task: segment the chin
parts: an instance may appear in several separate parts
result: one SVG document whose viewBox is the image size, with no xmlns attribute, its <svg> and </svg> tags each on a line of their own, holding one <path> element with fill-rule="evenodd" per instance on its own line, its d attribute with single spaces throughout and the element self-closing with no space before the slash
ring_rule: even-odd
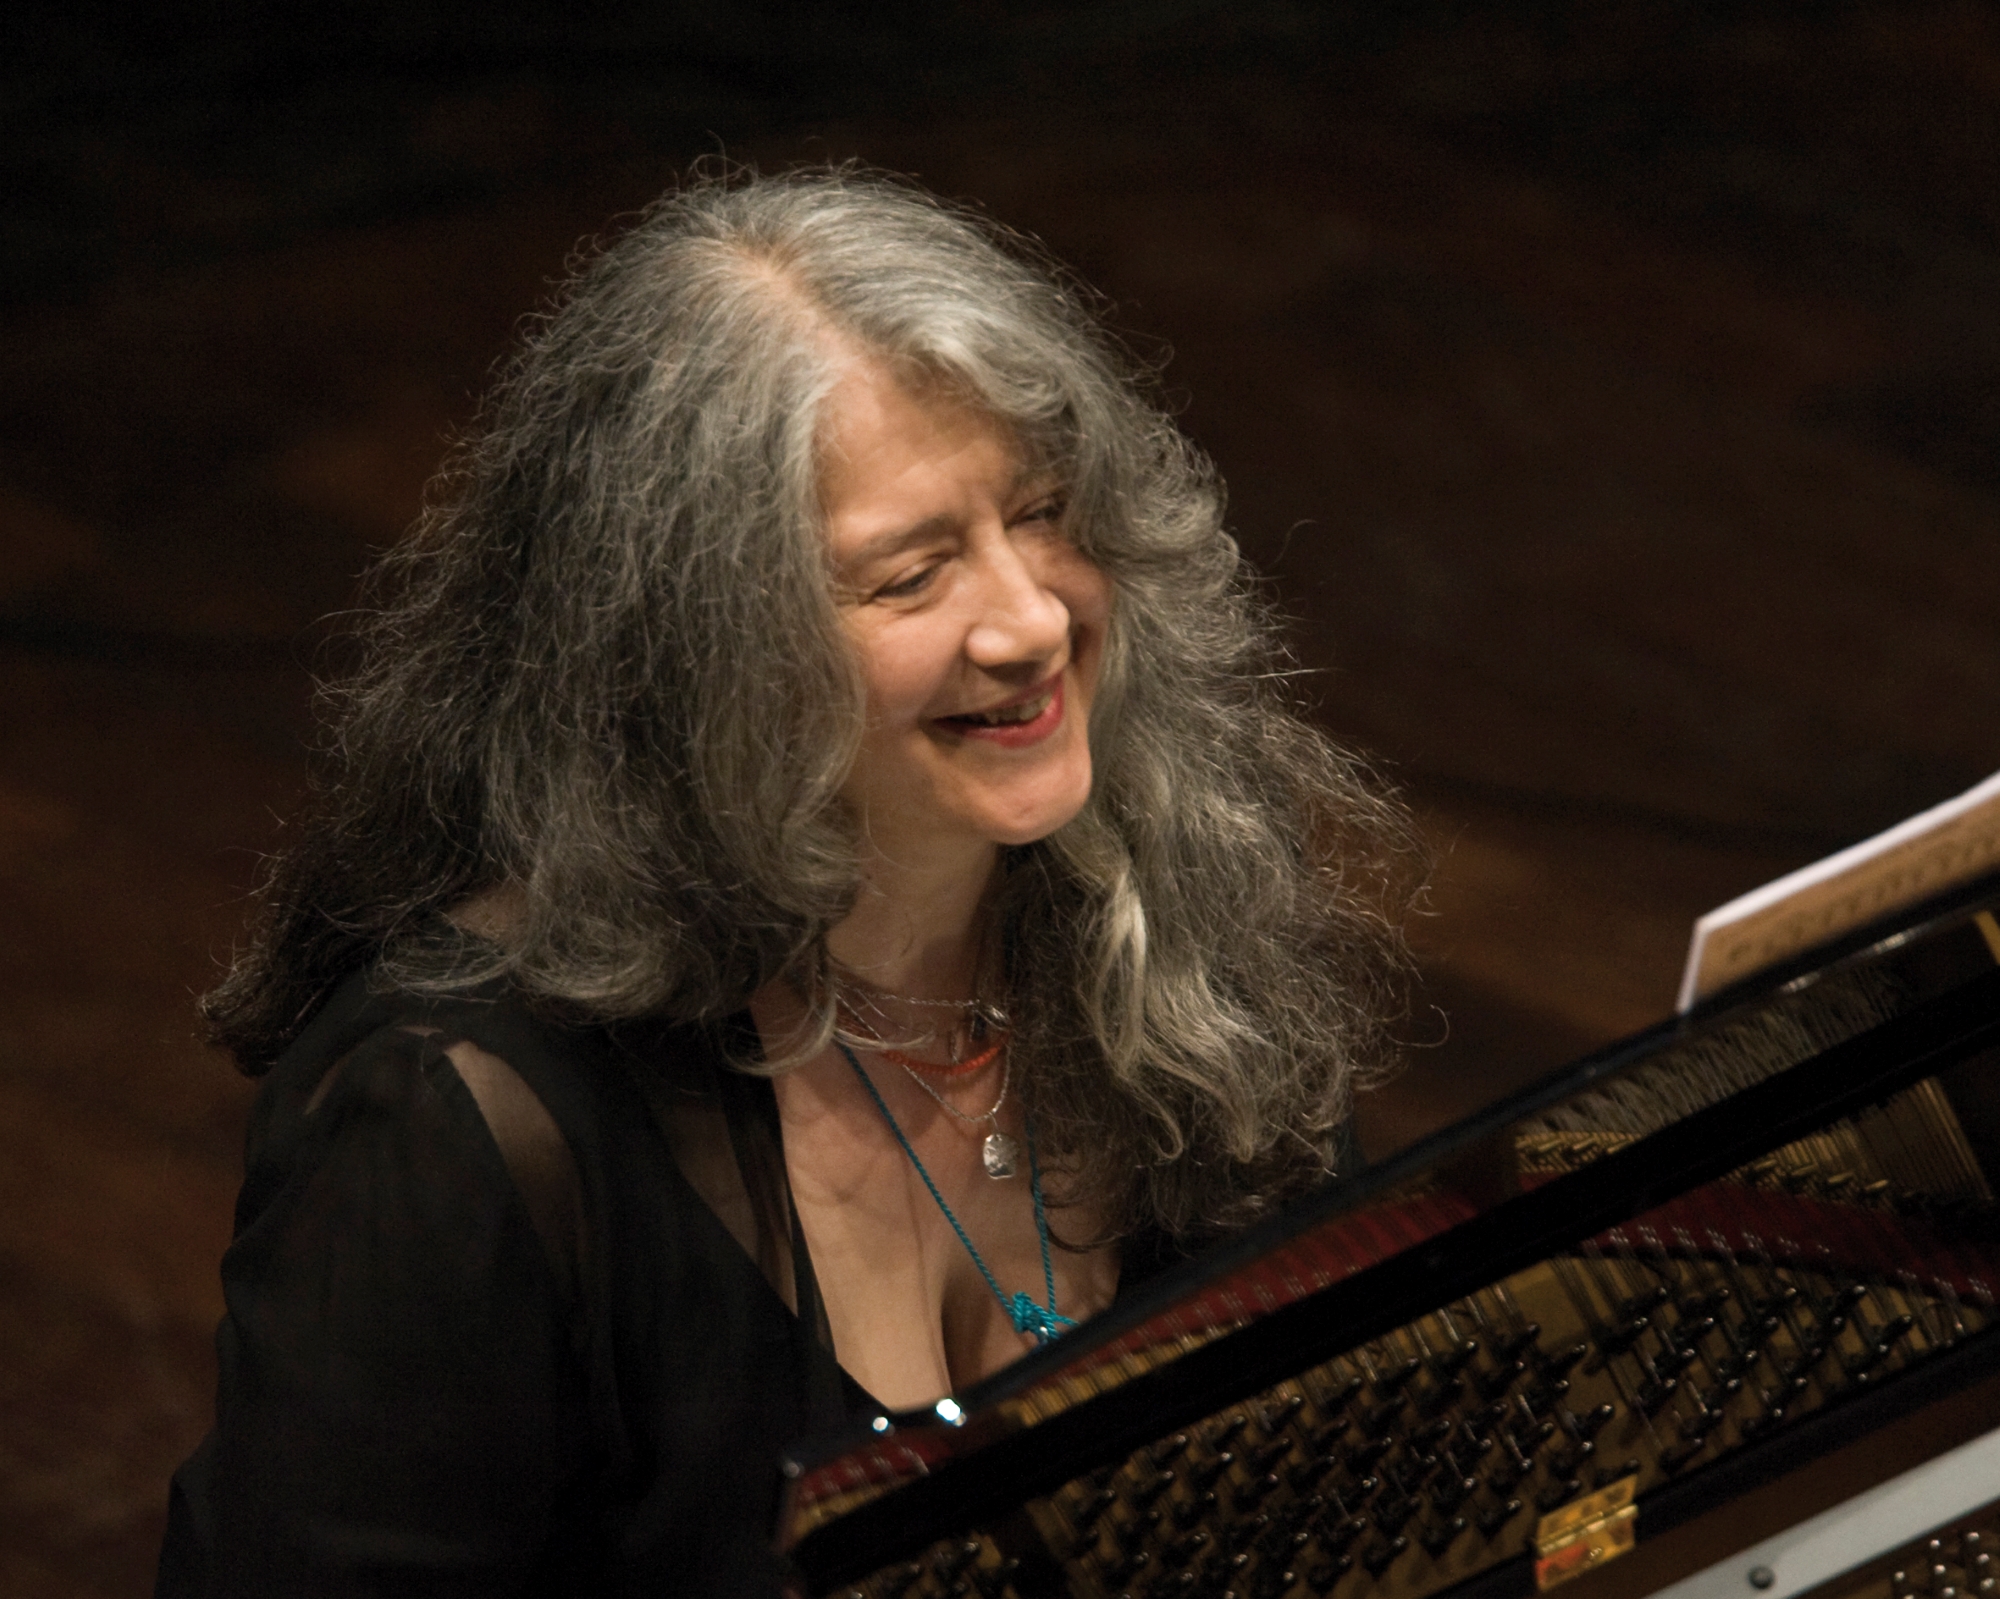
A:
<svg viewBox="0 0 2000 1599">
<path fill-rule="evenodd" d="M 1087 780 L 1079 793 L 1067 794 L 1058 799 L 990 818 L 984 831 L 992 843 L 1010 847 L 1032 844 L 1048 837 L 1075 819 L 1085 808 L 1091 794 Z"/>
</svg>

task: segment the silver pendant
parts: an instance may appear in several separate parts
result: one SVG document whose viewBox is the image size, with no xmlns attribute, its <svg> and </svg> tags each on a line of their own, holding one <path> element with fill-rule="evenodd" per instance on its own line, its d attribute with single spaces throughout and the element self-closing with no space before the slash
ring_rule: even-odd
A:
<svg viewBox="0 0 2000 1599">
<path fill-rule="evenodd" d="M 985 1171 L 989 1178 L 997 1180 L 1011 1178 L 1016 1175 L 1019 1152 L 1019 1146 L 1011 1136 L 995 1131 L 987 1136 L 982 1145 L 982 1158 Z"/>
</svg>

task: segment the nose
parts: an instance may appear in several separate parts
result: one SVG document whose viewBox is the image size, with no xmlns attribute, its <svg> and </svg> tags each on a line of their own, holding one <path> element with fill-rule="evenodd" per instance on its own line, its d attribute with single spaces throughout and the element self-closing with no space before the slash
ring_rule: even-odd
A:
<svg viewBox="0 0 2000 1599">
<path fill-rule="evenodd" d="M 976 666 L 995 671 L 1024 666 L 1035 668 L 1037 677 L 1067 645 L 1071 621 L 1068 605 L 1046 584 L 1033 559 L 1004 536 L 988 542 L 977 563 L 978 581 L 974 590 L 975 611 L 965 639 L 965 654 Z"/>
</svg>

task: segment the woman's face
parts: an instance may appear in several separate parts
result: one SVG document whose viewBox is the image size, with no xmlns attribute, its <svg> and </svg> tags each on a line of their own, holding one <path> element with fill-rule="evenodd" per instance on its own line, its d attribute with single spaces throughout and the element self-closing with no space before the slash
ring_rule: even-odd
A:
<svg viewBox="0 0 2000 1599">
<path fill-rule="evenodd" d="M 988 419 L 958 404 L 914 397 L 873 361 L 855 360 L 827 400 L 822 443 L 822 492 L 840 605 L 867 683 L 867 726 L 858 758 L 843 788 L 874 850 L 908 865 L 963 844 L 1021 844 L 1044 837 L 1074 817 L 1089 797 L 1092 773 L 1087 728 L 1109 620 L 1111 584 L 1065 537 L 1063 484 L 1027 471 L 1012 440 Z"/>
</svg>

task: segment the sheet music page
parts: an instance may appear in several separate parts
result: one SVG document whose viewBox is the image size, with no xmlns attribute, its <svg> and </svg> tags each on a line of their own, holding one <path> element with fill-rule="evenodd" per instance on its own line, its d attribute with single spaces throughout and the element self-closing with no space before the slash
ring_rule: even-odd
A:
<svg viewBox="0 0 2000 1599">
<path fill-rule="evenodd" d="M 1679 1011 L 1746 976 L 1925 897 L 2000 867 L 2000 772 L 1968 791 L 1868 839 L 1754 890 L 1700 917 L 1695 926 L 1678 1000 Z"/>
</svg>

